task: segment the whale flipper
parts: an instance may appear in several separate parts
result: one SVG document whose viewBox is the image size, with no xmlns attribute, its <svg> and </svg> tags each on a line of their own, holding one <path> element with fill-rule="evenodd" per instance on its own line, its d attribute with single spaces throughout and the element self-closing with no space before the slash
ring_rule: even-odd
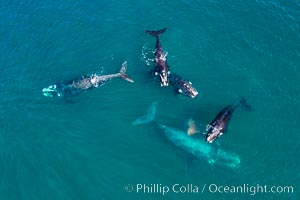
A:
<svg viewBox="0 0 300 200">
<path fill-rule="evenodd" d="M 147 33 L 154 37 L 158 37 L 162 34 L 167 30 L 166 26 L 165 28 L 158 30 L 154 31 L 156 30 L 146 30 L 146 34 Z"/>
<path fill-rule="evenodd" d="M 200 132 L 197 127 L 194 120 L 193 119 L 189 119 L 188 121 L 188 125 L 187 134 L 189 135 L 193 135 L 197 133 L 201 133 Z"/>
</svg>

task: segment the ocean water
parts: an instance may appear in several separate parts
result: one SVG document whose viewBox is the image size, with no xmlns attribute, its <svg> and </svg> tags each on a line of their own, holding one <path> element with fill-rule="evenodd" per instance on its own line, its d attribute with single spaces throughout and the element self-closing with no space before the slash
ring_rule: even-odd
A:
<svg viewBox="0 0 300 200">
<path fill-rule="evenodd" d="M 127 1 L 105 0 L 98 1 L 2 0 L 0 4 L 0 78 L 0 200 L 62 199 L 67 200 L 88 199 L 283 199 L 299 199 L 300 173 L 299 162 L 300 142 L 299 129 L 300 109 L 300 2 L 296 0 L 223 1 L 219 0 L 180 0 L 169 1 L 161 0 Z M 131 122 L 145 114 L 152 102 L 158 101 L 156 121 L 185 132 L 187 120 L 193 118 L 202 131 L 222 108 L 238 101 L 242 95 L 255 110 L 251 112 L 245 112 L 239 109 L 234 113 L 227 132 L 213 144 L 239 155 L 241 162 L 239 168 L 233 169 L 223 166 L 210 164 L 206 161 L 194 157 L 171 143 L 154 123 L 134 127 Z M 157 29 L 167 27 L 168 31 L 161 36 L 162 45 L 169 53 L 167 57 L 171 70 L 192 81 L 200 94 L 194 100 L 174 94 L 171 88 L 161 88 L 150 74 L 153 64 L 147 65 L 156 41 L 145 33 L 145 29 Z M 73 103 L 44 97 L 41 91 L 46 86 L 96 72 L 111 73 L 117 72 L 124 60 L 128 60 L 128 74 L 135 80 L 133 84 L 116 79 L 99 88 L 72 98 Z M 229 185 L 243 185 L 294 186 L 294 193 L 238 194 L 211 193 L 207 190 L 201 193 L 203 184 Z M 191 184 L 200 185 L 199 194 L 183 193 L 153 194 L 126 192 L 125 185 L 137 183 L 171 185 L 178 183 L 182 185 Z M 146 51 L 148 58 L 142 58 Z"/>
</svg>

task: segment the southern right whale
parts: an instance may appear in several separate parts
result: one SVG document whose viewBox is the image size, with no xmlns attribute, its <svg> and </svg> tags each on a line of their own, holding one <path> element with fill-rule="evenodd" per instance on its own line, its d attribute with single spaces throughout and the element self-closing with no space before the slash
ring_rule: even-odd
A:
<svg viewBox="0 0 300 200">
<path fill-rule="evenodd" d="M 191 136 L 190 136 L 184 131 L 175 128 L 160 124 L 158 124 L 160 128 L 164 131 L 165 136 L 176 146 L 193 155 L 199 159 L 204 160 L 205 160 L 210 164 L 218 164 L 226 166 L 232 168 L 236 168 L 240 166 L 240 162 L 241 162 L 238 154 L 232 152 L 228 152 L 217 146 L 214 146 L 198 138 Z"/>
<path fill-rule="evenodd" d="M 154 64 L 155 66 L 153 72 L 154 75 L 159 77 L 159 79 L 161 86 L 167 86 L 170 84 L 169 83 L 175 88 L 175 92 L 179 94 L 180 93 L 186 96 L 193 98 L 197 96 L 198 94 L 197 90 L 193 87 L 191 82 L 185 80 L 180 76 L 174 73 L 173 73 L 169 70 L 169 66 L 167 62 L 167 52 L 164 51 L 161 44 L 159 37 L 162 34 L 168 29 L 166 28 L 162 28 L 164 29 L 156 30 L 146 30 L 146 34 L 147 33 L 156 38 L 156 43 L 154 55 Z"/>
<path fill-rule="evenodd" d="M 154 64 L 155 66 L 153 72 L 154 75 L 159 77 L 159 79 L 161 86 L 168 86 L 169 82 L 168 78 L 169 72 L 170 74 L 168 63 L 167 65 L 166 59 L 167 53 L 165 53 L 162 47 L 161 43 L 159 39 L 159 36 L 164 33 L 167 29 L 168 28 L 162 28 L 164 29 L 156 30 L 146 30 L 146 34 L 147 33 L 156 38 L 156 43 L 154 56 L 155 56 L 154 60 Z"/>
<path fill-rule="evenodd" d="M 154 121 L 156 111 L 156 107 L 157 103 L 155 101 L 150 107 L 146 115 L 138 118 L 132 122 L 133 125 L 140 125 L 147 124 L 151 122 L 157 125 L 162 131 L 168 140 L 174 144 L 177 147 L 192 155 L 201 160 L 205 160 L 210 164 L 217 164 L 225 166 L 232 168 L 239 168 L 241 161 L 239 155 L 235 153 L 226 151 L 219 146 L 209 144 L 209 143 L 205 142 L 205 139 L 199 139 L 199 137 L 191 136 L 186 133 L 186 132 Z"/>
<path fill-rule="evenodd" d="M 229 105 L 221 110 L 214 119 L 209 125 L 208 124 L 206 129 L 207 133 L 206 140 L 208 143 L 211 143 L 216 139 L 223 135 L 223 134 L 226 130 L 229 123 L 232 115 L 236 108 L 240 106 L 242 106 L 242 108 L 249 111 L 253 110 L 251 106 L 247 103 L 245 98 L 244 97 L 235 105 Z"/>
<path fill-rule="evenodd" d="M 103 75 L 93 74 L 89 76 L 74 80 L 69 81 L 65 83 L 60 83 L 48 86 L 48 87 L 42 89 L 43 95 L 49 97 L 67 97 L 77 95 L 87 90 L 94 89 L 92 88 L 97 88 L 102 85 L 109 80 L 113 78 L 121 78 L 129 82 L 135 82 L 126 74 L 127 66 L 127 62 L 125 61 L 122 65 L 122 66 L 119 72 L 114 74 Z"/>
</svg>

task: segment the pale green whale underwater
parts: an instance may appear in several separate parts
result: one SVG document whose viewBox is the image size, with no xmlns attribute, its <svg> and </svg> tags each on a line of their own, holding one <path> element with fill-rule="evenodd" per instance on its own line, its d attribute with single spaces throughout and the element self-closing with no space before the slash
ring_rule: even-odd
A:
<svg viewBox="0 0 300 200">
<path fill-rule="evenodd" d="M 157 123 L 158 125 L 163 131 L 168 140 L 172 142 L 176 146 L 180 148 L 186 152 L 193 155 L 197 158 L 201 160 L 206 160 L 210 164 L 218 164 L 226 166 L 230 168 L 236 168 L 240 167 L 241 162 L 239 157 L 236 153 L 228 152 L 219 147 L 206 142 L 204 138 L 190 136 L 185 132 L 181 130 L 171 127 Z M 146 124 L 154 121 L 156 111 L 156 107 L 157 103 L 155 101 L 148 110 L 147 114 L 135 120 L 132 124 L 137 125 Z"/>
</svg>

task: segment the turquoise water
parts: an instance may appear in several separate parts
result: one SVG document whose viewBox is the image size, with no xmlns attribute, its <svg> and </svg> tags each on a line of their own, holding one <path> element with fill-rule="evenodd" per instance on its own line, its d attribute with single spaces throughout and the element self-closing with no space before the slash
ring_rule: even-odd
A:
<svg viewBox="0 0 300 200">
<path fill-rule="evenodd" d="M 300 171 L 299 166 L 300 138 L 299 133 L 300 69 L 300 4 L 298 0 L 222 1 L 218 0 L 146 1 L 66 1 L 34 0 L 14 1 L 2 0 L 0 4 L 0 72 L 1 76 L 0 97 L 0 199 L 52 199 L 254 199 L 299 199 Z M 255 112 L 236 111 L 226 133 L 214 144 L 239 155 L 242 165 L 235 170 L 219 165 L 210 165 L 206 161 L 197 159 L 173 145 L 156 125 L 132 126 L 132 121 L 145 113 L 153 101 L 158 101 L 156 120 L 165 125 L 185 131 L 187 119 L 193 118 L 201 129 L 225 106 L 236 102 L 241 96 L 245 96 Z M 258 194 L 254 196 L 247 194 L 212 194 L 207 191 L 199 194 L 144 194 L 128 193 L 123 189 L 126 185 L 135 183 L 172 185 L 178 183 L 183 185 L 189 183 L 201 185 L 214 183 L 220 185 L 259 184 L 273 186 L 294 185 L 294 194 Z M 155 40 L 144 33 L 144 29 L 158 29 L 166 26 L 169 30 L 161 36 L 162 45 L 168 52 L 168 60 L 171 70 L 192 81 L 200 95 L 194 99 L 174 95 L 171 88 L 161 88 L 148 73 L 152 68 L 143 57 L 143 49 L 153 49 Z M 41 92 L 43 87 L 62 81 L 101 71 L 106 74 L 117 72 L 124 60 L 128 60 L 128 74 L 135 80 L 134 84 L 115 79 L 98 89 L 89 91 L 72 99 L 73 103 L 44 97 Z"/>
</svg>

